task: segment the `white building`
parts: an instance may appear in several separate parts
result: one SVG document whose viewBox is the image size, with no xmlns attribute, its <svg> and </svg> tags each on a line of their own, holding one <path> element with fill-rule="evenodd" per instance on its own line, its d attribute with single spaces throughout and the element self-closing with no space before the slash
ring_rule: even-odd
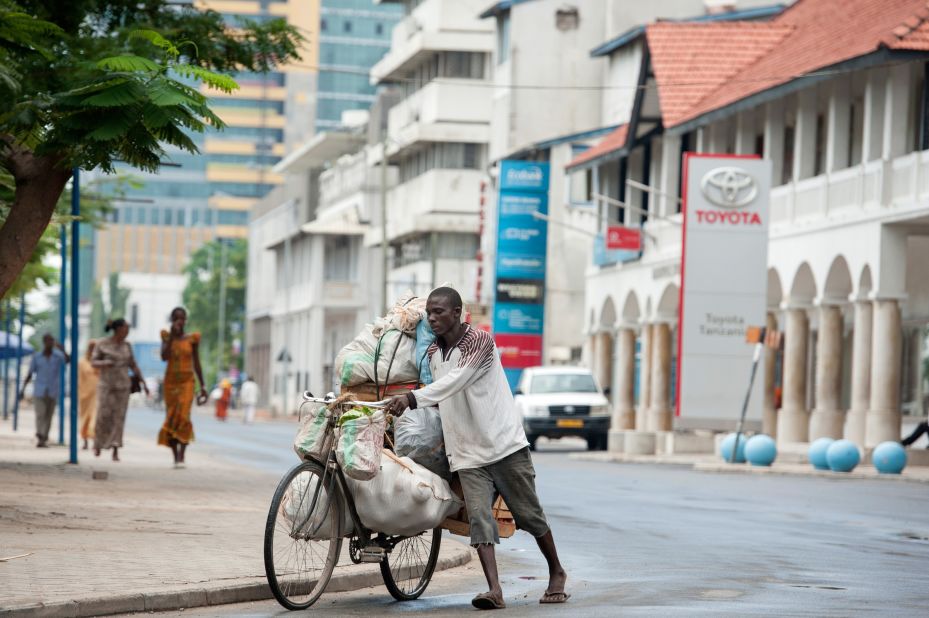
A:
<svg viewBox="0 0 929 618">
<path fill-rule="evenodd" d="M 446 281 L 461 291 L 466 304 L 478 300 L 476 291 L 481 202 L 486 179 L 487 144 L 490 138 L 490 55 L 493 49 L 493 26 L 478 17 L 483 0 L 405 0 L 406 17 L 394 27 L 390 51 L 370 70 L 373 84 L 397 84 L 402 99 L 390 109 L 383 148 L 376 151 L 375 162 L 379 163 L 382 149 L 391 165 L 399 169 L 398 183 L 387 195 L 386 239 L 389 245 L 388 298 L 398 297 L 408 289 L 421 296 Z M 365 246 L 380 247 L 384 233 L 379 223 L 366 234 Z"/>
<path fill-rule="evenodd" d="M 680 183 L 682 151 L 756 154 L 772 161 L 775 182 L 771 192 L 767 324 L 785 331 L 786 349 L 781 353 L 769 351 L 765 360 L 765 430 L 783 443 L 805 442 L 823 436 L 846 437 L 868 447 L 900 437 L 901 411 L 917 411 L 927 384 L 920 368 L 929 316 L 929 279 L 922 272 L 929 263 L 929 106 L 926 93 L 929 49 L 923 1 L 907 0 L 800 0 L 767 22 L 656 23 L 634 31 L 608 48 L 612 85 L 639 84 L 631 106 L 611 105 L 606 120 L 626 124 L 568 166 L 578 176 L 590 172 L 600 193 L 643 209 L 644 213 L 600 201 L 601 222 L 641 226 L 648 240 L 642 254 L 626 261 L 601 261 L 588 267 L 585 312 L 591 334 L 590 347 L 601 375 L 614 385 L 614 429 L 661 431 L 687 425 L 672 416 L 674 352 L 672 344 L 677 325 L 681 246 Z M 651 186 L 652 193 L 629 192 L 629 179 Z M 839 10 L 847 21 L 821 18 Z"/>
<path fill-rule="evenodd" d="M 378 219 L 381 184 L 380 170 L 371 164 L 371 149 L 367 148 L 364 126 L 351 131 L 321 133 L 294 151 L 275 168 L 286 177 L 285 187 L 265 199 L 266 211 L 254 219 L 250 228 L 248 321 L 250 325 L 248 371 L 254 374 L 263 392 L 268 394 L 267 402 L 274 410 L 294 410 L 299 393 L 305 390 L 323 394 L 338 387 L 332 364 L 338 351 L 380 312 L 381 261 L 378 252 L 364 250 L 362 239 L 373 218 Z M 396 183 L 396 168 L 387 168 L 387 190 Z"/>
</svg>

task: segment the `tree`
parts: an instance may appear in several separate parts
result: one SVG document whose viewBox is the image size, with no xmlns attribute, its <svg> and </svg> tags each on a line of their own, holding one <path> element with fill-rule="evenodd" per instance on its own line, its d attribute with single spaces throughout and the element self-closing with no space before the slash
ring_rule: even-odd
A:
<svg viewBox="0 0 929 618">
<path fill-rule="evenodd" d="M 298 59 L 299 32 L 279 19 L 263 23 L 245 22 L 243 29 L 228 28 L 219 12 L 199 10 L 167 0 L 21 0 L 19 7 L 10 0 L 0 0 L 0 102 L 0 169 L 12 177 L 15 191 L 0 232 L 0 296 L 4 295 L 34 254 L 74 167 L 112 172 L 118 160 L 144 171 L 158 171 L 165 143 L 193 153 L 199 152 L 188 134 L 225 126 L 209 107 L 207 97 L 196 88 L 199 83 L 227 93 L 239 87 L 224 71 L 266 71 L 283 62 Z"/>
<path fill-rule="evenodd" d="M 247 245 L 246 240 L 216 240 L 206 244 L 195 251 L 184 271 L 187 276 L 187 283 L 183 292 L 183 302 L 188 311 L 190 331 L 199 331 L 202 335 L 200 350 L 206 381 L 211 385 L 219 372 L 233 366 L 242 369 L 241 358 L 233 353 L 234 336 L 241 333 L 245 320 L 245 297 L 246 289 Z M 224 323 L 220 325 L 219 312 L 223 272 L 225 272 L 225 300 Z M 223 327 L 223 348 L 219 367 L 217 363 L 220 327 Z M 223 258 L 223 244 L 225 244 L 225 271 L 222 270 Z M 240 349 L 245 349 L 242 341 Z"/>
</svg>

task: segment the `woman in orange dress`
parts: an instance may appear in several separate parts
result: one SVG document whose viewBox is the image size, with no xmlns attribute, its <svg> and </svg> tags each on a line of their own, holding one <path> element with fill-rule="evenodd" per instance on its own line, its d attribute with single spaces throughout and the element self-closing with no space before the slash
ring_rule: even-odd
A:
<svg viewBox="0 0 929 618">
<path fill-rule="evenodd" d="M 174 456 L 174 468 L 182 468 L 185 464 L 184 458 L 187 445 L 195 438 L 190 417 L 192 404 L 194 400 L 195 376 L 199 380 L 200 388 L 196 398 L 198 405 L 205 403 L 207 399 L 199 356 L 200 333 L 184 333 L 188 313 L 183 307 L 177 307 L 170 313 L 171 330 L 161 332 L 162 341 L 161 356 L 167 363 L 163 387 L 164 399 L 166 407 L 166 418 L 158 437 L 158 444 L 170 447 Z"/>
<path fill-rule="evenodd" d="M 220 397 L 216 400 L 215 409 L 215 413 L 217 418 L 222 421 L 226 421 L 228 414 L 228 408 L 231 401 L 231 383 L 226 379 L 222 379 L 220 386 Z"/>
</svg>

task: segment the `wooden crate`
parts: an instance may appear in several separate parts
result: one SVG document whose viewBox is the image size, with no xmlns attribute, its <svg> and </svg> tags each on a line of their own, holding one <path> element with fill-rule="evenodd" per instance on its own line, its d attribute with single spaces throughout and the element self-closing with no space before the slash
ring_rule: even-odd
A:
<svg viewBox="0 0 929 618">
<path fill-rule="evenodd" d="M 373 383 L 366 383 L 348 387 L 342 386 L 339 394 L 351 393 L 353 399 L 357 401 L 376 401 L 414 390 L 419 387 L 419 383 L 407 383 L 391 384 L 386 386 L 380 385 L 380 396 L 378 396 L 378 390 Z"/>
<path fill-rule="evenodd" d="M 502 496 L 498 496 L 494 503 L 492 511 L 498 526 L 498 533 L 501 538 L 509 538 L 516 532 L 516 526 L 513 517 Z M 470 527 L 466 509 L 464 505 L 459 512 L 443 521 L 441 527 L 456 535 L 463 536 L 470 536 Z M 450 484 L 453 492 L 463 501 L 463 494 L 458 476 L 455 473 Z"/>
</svg>

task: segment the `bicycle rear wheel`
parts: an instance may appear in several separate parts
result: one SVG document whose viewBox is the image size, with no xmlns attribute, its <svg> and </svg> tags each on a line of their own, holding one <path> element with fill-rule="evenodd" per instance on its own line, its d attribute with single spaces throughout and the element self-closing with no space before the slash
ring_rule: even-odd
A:
<svg viewBox="0 0 929 618">
<path fill-rule="evenodd" d="M 264 543 L 264 559 L 267 578 L 273 594 L 280 604 L 290 610 L 305 609 L 314 603 L 325 589 L 339 558 L 342 541 L 339 529 L 342 505 L 334 478 L 329 474 L 323 487 L 323 467 L 316 462 L 303 462 L 292 469 L 283 477 L 273 496 L 266 524 Z"/>
<path fill-rule="evenodd" d="M 412 537 L 405 538 L 397 543 L 380 564 L 381 573 L 386 587 L 392 596 L 399 601 L 413 600 L 419 597 L 427 587 L 436 568 L 442 536 L 442 528 L 436 528 Z"/>
</svg>

